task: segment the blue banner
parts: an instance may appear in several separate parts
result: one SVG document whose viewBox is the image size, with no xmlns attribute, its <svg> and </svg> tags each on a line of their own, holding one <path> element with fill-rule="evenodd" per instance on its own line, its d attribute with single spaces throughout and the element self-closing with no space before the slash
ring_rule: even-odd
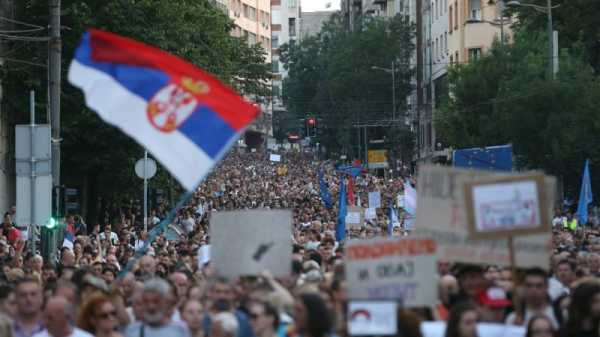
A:
<svg viewBox="0 0 600 337">
<path fill-rule="evenodd" d="M 341 241 L 345 239 L 346 230 L 345 221 L 347 213 L 347 195 L 346 190 L 345 179 L 341 177 L 340 181 L 339 200 L 339 210 L 336 228 L 336 233 L 335 233 L 337 241 Z"/>
<path fill-rule="evenodd" d="M 589 160 L 586 160 L 582 180 L 580 193 L 578 206 L 577 211 L 577 215 L 578 221 L 580 225 L 585 225 L 588 221 L 588 207 L 593 201 L 593 196 L 590 176 L 589 171 Z"/>
<path fill-rule="evenodd" d="M 333 205 L 332 201 L 331 196 L 327 182 L 325 180 L 324 175 L 322 170 L 320 170 L 318 174 L 319 175 L 320 193 L 321 198 L 325 205 L 328 209 L 331 209 Z"/>
<path fill-rule="evenodd" d="M 483 148 L 476 148 L 455 150 L 453 153 L 453 166 L 463 168 L 480 169 L 498 171 L 513 171 L 513 156 L 512 145 L 508 144 L 508 145 L 495 146 Z"/>
</svg>

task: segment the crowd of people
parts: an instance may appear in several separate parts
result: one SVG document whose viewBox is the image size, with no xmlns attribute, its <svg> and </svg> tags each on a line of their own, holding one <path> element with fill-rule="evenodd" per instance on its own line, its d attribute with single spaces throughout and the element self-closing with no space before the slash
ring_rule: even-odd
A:
<svg viewBox="0 0 600 337">
<path fill-rule="evenodd" d="M 348 297 L 344 275 L 344 241 L 335 240 L 340 176 L 332 162 L 314 160 L 312 153 L 284 152 L 281 162 L 273 162 L 263 153 L 232 153 L 224 159 L 172 221 L 180 230 L 181 238 L 169 241 L 163 234 L 151 242 L 135 212 L 124 212 L 97 224 L 87 224 L 81 216 L 70 216 L 65 219 L 67 231 L 75 237 L 74 243 L 63 245 L 56 261 L 46 261 L 41 255 L 29 253 L 19 229 L 13 224 L 14 208 L 4 214 L 0 239 L 0 337 L 82 337 L 92 335 L 98 337 L 311 337 L 348 336 Z M 554 220 L 552 260 L 545 266 L 518 271 L 493 265 L 477 266 L 438 262 L 438 273 L 438 304 L 428 308 L 399 308 L 397 314 L 397 336 L 422 336 L 421 321 L 446 321 L 445 337 L 475 337 L 480 322 L 507 324 L 526 327 L 526 336 L 600 336 L 600 246 L 600 233 L 591 226 L 563 226 L 562 209 Z M 221 278 L 203 248 L 210 244 L 210 214 L 229 210 L 254 208 L 291 209 L 293 213 L 291 275 L 276 278 L 268 272 L 232 280 Z M 367 207 L 369 191 L 381 192 L 381 205 L 375 217 L 365 221 L 362 227 L 347 230 L 346 238 L 370 238 L 378 236 L 402 236 L 408 234 L 403 225 L 411 217 L 395 203 L 405 184 L 414 184 L 413 178 L 393 176 L 383 178 L 365 172 L 354 180 L 350 203 Z M 148 220 L 150 230 L 165 218 L 168 206 L 152 210 Z M 320 171 L 327 184 L 334 205 L 328 208 L 321 196 Z M 397 210 L 399 225 L 391 234 L 387 210 L 391 206 Z M 146 246 L 147 250 L 138 258 L 135 253 Z"/>
</svg>

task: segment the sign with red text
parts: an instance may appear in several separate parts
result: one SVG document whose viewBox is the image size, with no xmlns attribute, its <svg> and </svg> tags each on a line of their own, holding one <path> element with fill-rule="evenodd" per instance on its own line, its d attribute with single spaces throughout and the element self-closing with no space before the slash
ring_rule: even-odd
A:
<svg viewBox="0 0 600 337">
<path fill-rule="evenodd" d="M 379 238 L 371 240 L 357 240 L 348 242 L 346 250 L 346 262 L 345 271 L 348 284 L 348 295 L 350 299 L 373 300 L 388 300 L 392 299 L 398 301 L 402 307 L 427 307 L 435 304 L 437 296 L 436 275 L 436 256 L 437 250 L 436 243 L 429 239 L 401 239 Z"/>
<path fill-rule="evenodd" d="M 516 176 L 509 173 L 495 173 L 488 171 L 478 171 L 436 166 L 422 166 L 419 171 L 417 188 L 418 194 L 415 227 L 412 233 L 418 237 L 431 238 L 437 242 L 440 258 L 446 261 L 489 265 L 492 260 L 495 265 L 510 266 L 509 248 L 507 239 L 472 240 L 469 236 L 469 232 L 464 194 L 466 184 L 484 179 Z M 513 242 L 516 266 L 526 268 L 535 266 L 547 268 L 549 263 L 550 246 L 551 234 L 533 234 L 515 237 Z M 556 189 L 556 178 L 544 176 L 544 199 L 553 201 Z M 549 201 L 544 210 L 550 219 L 553 210 Z"/>
</svg>

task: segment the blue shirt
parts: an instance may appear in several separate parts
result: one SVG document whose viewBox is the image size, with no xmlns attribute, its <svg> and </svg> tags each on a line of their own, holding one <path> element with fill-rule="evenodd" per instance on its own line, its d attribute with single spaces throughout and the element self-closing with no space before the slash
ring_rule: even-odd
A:
<svg viewBox="0 0 600 337">
<path fill-rule="evenodd" d="M 16 319 L 13 323 L 13 336 L 16 337 L 31 337 L 36 334 L 41 332 L 44 331 L 45 327 L 42 322 L 38 322 L 34 330 L 29 334 L 26 333 L 23 328 L 20 324 Z"/>
</svg>

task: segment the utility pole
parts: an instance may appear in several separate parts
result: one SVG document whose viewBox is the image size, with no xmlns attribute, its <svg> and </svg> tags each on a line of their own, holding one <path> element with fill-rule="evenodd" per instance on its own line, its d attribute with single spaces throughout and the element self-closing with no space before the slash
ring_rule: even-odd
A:
<svg viewBox="0 0 600 337">
<path fill-rule="evenodd" d="M 49 10 L 50 12 L 50 38 L 48 47 L 49 55 L 49 79 L 48 83 L 49 105 L 50 110 L 52 135 L 51 140 L 52 170 L 53 186 L 60 186 L 60 163 L 61 159 L 60 152 L 60 145 L 61 141 L 60 130 L 60 102 L 61 80 L 61 51 L 62 47 L 60 18 L 61 12 L 61 0 L 50 0 Z"/>
</svg>

